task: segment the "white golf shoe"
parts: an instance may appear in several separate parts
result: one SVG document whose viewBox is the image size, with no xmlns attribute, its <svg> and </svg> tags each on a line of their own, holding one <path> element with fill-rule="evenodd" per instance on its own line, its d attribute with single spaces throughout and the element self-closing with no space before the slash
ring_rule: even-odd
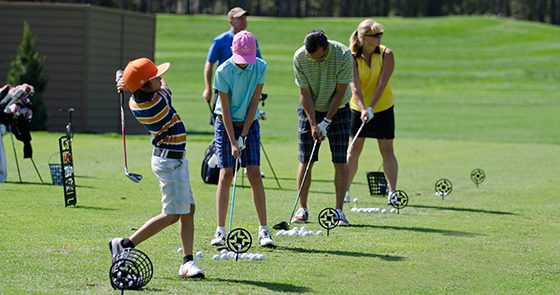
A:
<svg viewBox="0 0 560 295">
<path fill-rule="evenodd" d="M 265 229 L 261 229 L 259 233 L 259 237 L 258 238 L 259 244 L 263 247 L 267 247 L 272 248 L 276 247 L 276 246 L 270 235 L 270 234 L 269 230 Z"/>
<path fill-rule="evenodd" d="M 214 246 L 224 246 L 225 244 L 226 233 L 221 231 L 217 230 L 215 234 L 213 240 L 212 238 L 211 245 Z"/>
<path fill-rule="evenodd" d="M 205 272 L 198 266 L 194 260 L 188 262 L 181 265 L 178 272 L 178 276 L 181 278 L 204 278 L 205 276 Z"/>
<path fill-rule="evenodd" d="M 111 252 L 111 256 L 113 260 L 114 260 L 116 256 L 120 253 L 124 251 L 124 248 L 121 243 L 123 239 L 121 238 L 114 238 L 109 241 L 109 248 Z"/>
<path fill-rule="evenodd" d="M 295 215 L 294 216 L 291 221 L 293 223 L 306 223 L 308 220 L 308 215 L 307 208 L 299 208 Z"/>
<path fill-rule="evenodd" d="M 340 209 L 336 209 L 337 213 L 338 213 L 339 217 L 338 225 L 341 226 L 348 226 L 349 224 L 349 223 L 344 214 L 342 210 Z"/>
</svg>

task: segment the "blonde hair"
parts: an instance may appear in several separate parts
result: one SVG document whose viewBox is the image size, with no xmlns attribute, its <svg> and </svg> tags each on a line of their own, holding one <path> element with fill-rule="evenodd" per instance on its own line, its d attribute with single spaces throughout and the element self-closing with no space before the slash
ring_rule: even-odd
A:
<svg viewBox="0 0 560 295">
<path fill-rule="evenodd" d="M 381 33 L 385 30 L 382 24 L 372 19 L 366 19 L 359 23 L 357 28 L 352 34 L 349 40 L 351 53 L 356 57 L 361 55 L 363 50 L 363 45 L 360 41 L 358 37 L 359 36 Z"/>
</svg>

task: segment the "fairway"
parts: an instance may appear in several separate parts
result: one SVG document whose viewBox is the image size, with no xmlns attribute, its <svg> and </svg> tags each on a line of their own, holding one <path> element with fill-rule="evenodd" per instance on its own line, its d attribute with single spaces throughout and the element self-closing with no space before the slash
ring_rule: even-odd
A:
<svg viewBox="0 0 560 295">
<path fill-rule="evenodd" d="M 198 263 L 206 271 L 207 279 L 186 281 L 176 278 L 181 259 L 176 225 L 169 228 L 137 247 L 149 255 L 154 265 L 154 277 L 140 294 L 269 294 L 273 293 L 356 294 L 560 294 L 560 208 L 558 178 L 560 174 L 560 28 L 549 25 L 489 17 L 379 18 L 386 27 L 382 42 L 394 50 L 396 66 L 392 80 L 395 97 L 396 129 L 395 149 L 399 164 L 399 188 L 409 193 L 409 206 L 397 214 L 367 214 L 350 212 L 351 204 L 344 205 L 351 226 L 332 230 L 328 237 L 274 237 L 279 248 L 270 251 L 255 245 L 249 252 L 265 254 L 265 261 L 214 261 L 211 256 L 217 253 L 209 243 L 215 229 L 215 186 L 201 183 L 200 168 L 204 151 L 212 138 L 212 128 L 208 124 L 208 107 L 201 97 L 203 65 L 211 38 L 227 29 L 225 17 L 157 15 L 156 63 L 171 62 L 173 66 L 165 76 L 173 91 L 174 104 L 188 128 L 187 156 L 196 203 L 195 250 L 205 253 Z M 30 161 L 21 157 L 21 142 L 15 142 L 24 184 L 19 183 L 9 135 L 2 137 L 8 160 L 9 181 L 0 185 L 0 294 L 113 294 L 108 275 L 111 260 L 107 244 L 109 238 L 126 236 L 161 210 L 159 187 L 149 165 L 151 148 L 148 135 L 127 136 L 128 168 L 145 176 L 137 185 L 122 173 L 122 148 L 120 134 L 76 134 L 73 145 L 78 206 L 64 208 L 62 187 L 40 184 Z M 266 188 L 269 226 L 289 218 L 296 194 L 298 89 L 293 82 L 291 59 L 307 31 L 322 27 L 330 38 L 345 43 L 360 19 L 317 18 L 311 19 L 281 19 L 249 16 L 249 30 L 255 33 L 268 68 L 264 91 L 270 95 L 263 109 L 269 118 L 261 123 L 262 140 L 282 187 L 278 188 L 264 155 L 260 161 Z M 310 221 L 306 227 L 315 231 L 321 229 L 316 220 L 320 209 L 334 206 L 333 170 L 328 147 L 324 145 L 313 171 L 313 182 L 309 198 Z M 370 140 L 366 142 L 351 196 L 360 198 L 357 206 L 387 208 L 384 198 L 369 197 L 365 171 L 377 171 L 381 162 L 376 142 Z M 237 189 L 234 226 L 247 228 L 256 238 L 258 224 L 246 177 L 242 188 Z M 33 138 L 34 158 L 45 181 L 50 181 L 47 159 L 58 150 L 58 133 L 35 132 Z M 434 183 L 442 177 L 453 181 L 453 192 L 443 200 L 435 196 Z M 484 169 L 487 179 L 477 188 L 469 176 L 474 168 Z M 115 113 L 118 109 L 118 98 L 115 94 Z"/>
</svg>

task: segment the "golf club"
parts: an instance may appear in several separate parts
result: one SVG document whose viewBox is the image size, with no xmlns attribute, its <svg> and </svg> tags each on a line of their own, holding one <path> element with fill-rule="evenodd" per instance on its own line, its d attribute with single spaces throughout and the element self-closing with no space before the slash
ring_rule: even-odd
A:
<svg viewBox="0 0 560 295">
<path fill-rule="evenodd" d="M 235 166 L 234 179 L 232 192 L 231 201 L 229 225 L 228 232 L 231 232 L 232 228 L 232 224 L 234 207 L 235 201 L 236 185 L 238 170 L 238 163 L 240 162 L 240 158 L 236 158 L 235 161 Z"/>
<path fill-rule="evenodd" d="M 142 175 L 134 173 L 128 171 L 127 160 L 126 144 L 125 133 L 125 127 L 124 104 L 124 92 L 119 90 L 120 100 L 121 125 L 122 138 L 124 154 L 124 171 L 126 176 L 133 181 L 137 183 L 138 183 L 143 179 Z M 116 81 L 117 81 L 121 78 L 123 74 L 123 70 L 118 70 L 116 73 Z"/>
<path fill-rule="evenodd" d="M 348 148 L 348 151 L 350 151 L 358 137 L 358 136 L 362 130 L 366 123 L 366 121 L 362 121 L 362 123 L 354 137 Z"/>
<path fill-rule="evenodd" d="M 288 230 L 290 226 L 293 217 L 299 201 L 302 190 L 307 179 L 307 175 L 310 167 L 313 164 L 312 159 L 315 153 L 316 148 L 319 141 L 317 138 L 314 142 L 314 143 L 308 163 L 307 167 L 306 167 L 302 181 L 299 188 L 297 196 L 290 218 L 288 222 L 284 221 L 282 221 L 274 225 L 273 228 L 277 230 Z"/>
</svg>

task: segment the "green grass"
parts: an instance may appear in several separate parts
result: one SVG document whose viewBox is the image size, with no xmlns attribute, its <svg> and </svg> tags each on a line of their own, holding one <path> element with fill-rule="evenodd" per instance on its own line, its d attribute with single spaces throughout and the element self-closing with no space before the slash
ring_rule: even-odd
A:
<svg viewBox="0 0 560 295">
<path fill-rule="evenodd" d="M 224 18 L 158 15 L 156 62 L 172 61 L 172 70 L 165 76 L 173 88 L 175 105 L 189 128 L 188 156 L 191 172 L 191 181 L 197 202 L 195 248 L 207 255 L 199 262 L 209 277 L 202 281 L 183 281 L 175 278 L 179 263 L 177 227 L 169 228 L 140 246 L 153 260 L 155 276 L 143 293 L 172 294 L 265 294 L 269 293 L 362 294 L 491 294 L 556 294 L 560 292 L 560 232 L 558 176 L 560 172 L 559 92 L 560 88 L 560 28 L 540 24 L 484 17 L 463 17 L 419 19 L 385 18 L 384 42 L 395 51 L 397 65 L 393 82 L 396 99 L 397 135 L 395 147 L 400 166 L 399 185 L 411 197 L 410 206 L 397 215 L 376 216 L 347 212 L 352 227 L 335 229 L 329 237 L 276 237 L 278 250 L 251 249 L 268 256 L 264 262 L 216 262 L 210 258 L 214 251 L 208 244 L 215 227 L 214 201 L 215 187 L 201 183 L 199 173 L 201 157 L 211 137 L 206 105 L 202 101 L 202 65 L 211 37 L 226 29 Z M 0 184 L 0 294 L 105 294 L 112 291 L 108 279 L 110 260 L 106 242 L 111 237 L 124 236 L 160 211 L 160 192 L 149 166 L 150 147 L 147 135 L 127 136 L 129 169 L 146 177 L 139 185 L 122 176 L 122 148 L 119 134 L 94 135 L 78 133 L 74 142 L 78 207 L 63 208 L 62 187 L 40 184 L 30 161 L 21 159 L 21 143 L 16 142 L 24 184 L 19 184 L 9 137 L 3 137 L 9 164 L 9 183 Z M 284 189 L 278 189 L 264 157 L 263 162 L 270 225 L 288 218 L 295 198 L 295 169 L 297 165 L 296 124 L 297 91 L 291 71 L 291 56 L 309 29 L 323 27 L 331 38 L 344 42 L 360 19 L 282 19 L 250 17 L 249 29 L 255 32 L 269 68 L 265 90 L 271 95 L 264 108 L 270 119 L 261 123 L 264 144 Z M 310 204 L 311 215 L 334 203 L 333 171 L 327 148 L 322 150 L 315 169 Z M 380 160 L 375 142 L 369 140 L 352 190 L 362 207 L 384 207 L 382 198 L 369 197 L 364 172 L 378 169 Z M 34 157 L 44 179 L 50 178 L 46 159 L 57 150 L 58 133 L 33 133 Z M 256 214 L 250 198 L 250 188 L 238 188 L 234 224 L 256 233 Z M 434 196 L 433 185 L 442 176 L 454 183 L 453 193 L 445 201 Z M 488 179 L 478 188 L 468 179 L 473 168 L 483 168 Z M 319 230 L 315 221 L 306 227 Z"/>
</svg>

